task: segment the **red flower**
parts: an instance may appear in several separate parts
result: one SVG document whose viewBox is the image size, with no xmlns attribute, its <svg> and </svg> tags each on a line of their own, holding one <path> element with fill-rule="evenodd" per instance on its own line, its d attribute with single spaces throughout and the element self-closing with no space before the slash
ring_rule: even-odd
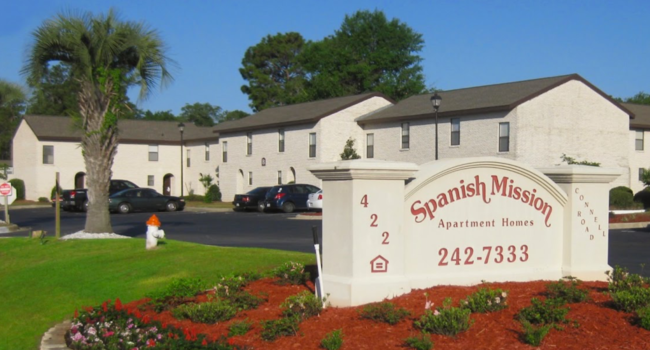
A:
<svg viewBox="0 0 650 350">
<path fill-rule="evenodd" d="M 149 315 L 145 315 L 142 319 L 142 323 L 146 324 L 150 322 L 150 317 Z"/>
<path fill-rule="evenodd" d="M 115 302 L 115 310 L 117 311 L 121 311 L 123 307 L 122 308 L 122 304 L 119 298 L 117 298 Z"/>
<path fill-rule="evenodd" d="M 139 310 L 136 309 L 134 313 L 134 316 L 139 319 L 142 317 L 142 316 Z"/>
<path fill-rule="evenodd" d="M 208 344 L 206 339 L 204 338 L 201 344 L 203 346 L 207 346 Z"/>
<path fill-rule="evenodd" d="M 230 345 L 234 345 L 235 342 L 233 338 L 228 338 L 227 344 L 228 343 Z"/>
<path fill-rule="evenodd" d="M 75 319 L 79 317 L 78 312 L 77 308 L 76 310 L 75 308 L 74 317 Z"/>
<path fill-rule="evenodd" d="M 148 339 L 146 343 L 147 347 L 152 347 L 156 346 L 156 344 L 155 340 L 151 339 Z"/>
<path fill-rule="evenodd" d="M 107 312 L 107 303 L 106 301 L 102 303 L 102 309 L 105 311 L 103 312 Z"/>
</svg>

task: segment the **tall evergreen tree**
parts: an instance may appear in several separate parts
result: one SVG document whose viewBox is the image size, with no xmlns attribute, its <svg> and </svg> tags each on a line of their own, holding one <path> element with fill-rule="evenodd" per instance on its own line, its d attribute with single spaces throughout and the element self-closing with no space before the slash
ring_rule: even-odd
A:
<svg viewBox="0 0 650 350">
<path fill-rule="evenodd" d="M 0 159 L 6 160 L 11 159 L 11 144 L 14 133 L 19 123 L 25 109 L 26 95 L 25 91 L 20 85 L 0 79 Z"/>
<path fill-rule="evenodd" d="M 112 232 L 108 206 L 108 191 L 114 158 L 117 150 L 117 122 L 126 111 L 126 93 L 128 86 L 139 86 L 140 98 L 146 98 L 158 82 L 167 83 L 172 79 L 167 66 L 173 63 L 166 55 L 166 48 L 158 33 L 142 23 L 120 20 L 114 11 L 110 10 L 107 14 L 94 16 L 90 13 L 60 14 L 42 24 L 33 34 L 33 41 L 23 72 L 32 81 L 41 81 L 50 62 L 60 62 L 69 65 L 71 77 L 79 83 L 78 101 L 79 107 L 78 122 L 84 133 L 81 141 L 87 176 L 89 207 L 84 231 L 88 233 Z"/>
</svg>

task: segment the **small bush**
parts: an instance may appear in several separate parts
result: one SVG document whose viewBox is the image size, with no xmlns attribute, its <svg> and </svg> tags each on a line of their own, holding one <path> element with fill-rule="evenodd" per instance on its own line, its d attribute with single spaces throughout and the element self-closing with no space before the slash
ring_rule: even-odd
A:
<svg viewBox="0 0 650 350">
<path fill-rule="evenodd" d="M 199 303 L 193 303 L 182 305 L 172 310 L 172 315 L 178 319 L 189 319 L 194 322 L 210 324 L 226 321 L 234 317 L 238 310 L 229 302 L 225 300 L 221 300 L 223 301 Z"/>
<path fill-rule="evenodd" d="M 250 273 L 247 274 L 227 276 L 222 277 L 213 288 L 215 295 L 225 297 L 240 290 L 251 282 L 256 280 L 260 278 L 260 274 Z"/>
<path fill-rule="evenodd" d="M 492 290 L 485 288 L 481 288 L 476 292 L 467 297 L 464 301 L 461 302 L 461 307 L 469 309 L 472 312 L 486 313 L 498 311 L 507 308 L 507 298 L 508 294 L 500 289 Z"/>
<path fill-rule="evenodd" d="M 634 287 L 629 289 L 612 292 L 610 294 L 616 310 L 620 310 L 626 312 L 632 312 L 638 309 L 650 306 L 650 289 L 641 287 Z"/>
<path fill-rule="evenodd" d="M 296 335 L 299 329 L 299 319 L 295 317 L 285 317 L 278 320 L 261 321 L 261 326 L 262 330 L 260 336 L 263 340 L 268 341 L 272 341 L 282 336 L 291 336 Z"/>
<path fill-rule="evenodd" d="M 184 201 L 191 201 L 193 202 L 202 201 L 204 200 L 204 196 L 198 195 L 192 193 L 187 195 L 186 194 L 183 198 L 186 200 Z"/>
<path fill-rule="evenodd" d="M 564 323 L 568 322 L 565 318 L 569 310 L 568 308 L 562 308 L 564 304 L 562 300 L 554 299 L 547 299 L 543 302 L 536 298 L 531 299 L 532 306 L 522 308 L 518 314 L 519 318 L 527 321 L 532 324 L 539 325 L 555 324 L 560 322 Z"/>
<path fill-rule="evenodd" d="M 23 180 L 19 179 L 12 179 L 8 181 L 14 188 L 16 192 L 16 200 L 25 200 L 25 185 Z"/>
<path fill-rule="evenodd" d="M 192 297 L 205 290 L 208 285 L 199 278 L 181 278 L 179 279 L 173 279 L 168 286 L 163 289 L 155 291 L 147 295 L 151 299 L 150 303 L 153 304 L 155 311 L 160 312 L 174 307 L 182 303 L 186 299 Z"/>
<path fill-rule="evenodd" d="M 650 187 L 647 187 L 642 190 L 636 193 L 633 198 L 634 202 L 642 203 L 643 204 L 643 208 L 647 209 L 650 208 Z"/>
<path fill-rule="evenodd" d="M 379 322 L 383 322 L 392 325 L 399 323 L 402 320 L 410 315 L 410 312 L 403 308 L 396 308 L 393 303 L 387 302 L 380 303 L 375 303 L 364 306 L 362 310 L 359 311 L 361 318 L 368 319 Z"/>
<path fill-rule="evenodd" d="M 219 188 L 216 184 L 211 184 L 213 185 L 210 185 L 205 196 L 207 199 L 208 197 L 210 201 L 221 201 L 222 195 Z"/>
<path fill-rule="evenodd" d="M 519 320 L 523 327 L 524 331 L 522 335 L 522 340 L 527 344 L 534 346 L 540 346 L 542 341 L 549 332 L 553 326 L 552 324 L 537 326 L 533 326 L 530 322 L 523 318 L 520 318 Z"/>
<path fill-rule="evenodd" d="M 410 337 L 406 338 L 404 342 L 407 347 L 418 350 L 429 350 L 433 348 L 434 343 L 430 338 L 428 334 L 421 334 L 416 337 Z"/>
<path fill-rule="evenodd" d="M 323 349 L 330 350 L 337 350 L 342 346 L 343 342 L 343 337 L 342 330 L 338 329 L 329 333 L 322 339 L 320 344 Z"/>
<path fill-rule="evenodd" d="M 547 285 L 547 295 L 549 298 L 562 300 L 563 304 L 583 302 L 588 299 L 588 291 L 577 288 L 583 282 L 573 277 L 567 276 L 557 282 L 554 282 Z"/>
<path fill-rule="evenodd" d="M 296 262 L 287 262 L 273 270 L 272 271 L 272 275 L 279 278 L 277 283 L 282 284 L 287 284 L 300 285 L 305 283 L 309 278 L 309 274 L 304 271 L 304 265 L 300 263 Z"/>
<path fill-rule="evenodd" d="M 612 271 L 607 271 L 606 273 L 608 280 L 608 288 L 609 292 L 616 292 L 625 290 L 629 290 L 635 288 L 642 288 L 649 283 L 648 279 L 641 276 L 637 274 L 629 274 L 627 268 L 621 267 L 616 265 Z"/>
<path fill-rule="evenodd" d="M 301 321 L 320 314 L 322 310 L 322 301 L 320 300 L 313 294 L 308 291 L 304 291 L 296 295 L 288 297 L 280 306 L 283 308 L 283 316 L 291 318 L 296 318 Z"/>
<path fill-rule="evenodd" d="M 51 201 L 48 198 L 44 197 L 39 197 L 38 200 L 39 203 L 48 203 Z"/>
<path fill-rule="evenodd" d="M 649 330 L 650 330 L 650 306 L 646 306 L 646 307 L 638 309 L 636 312 L 638 319 L 638 325 L 644 329 Z"/>
<path fill-rule="evenodd" d="M 251 329 L 252 323 L 251 323 L 246 319 L 247 320 L 233 322 L 228 328 L 229 331 L 228 336 L 230 337 L 244 335 Z"/>
<path fill-rule="evenodd" d="M 55 194 L 57 190 L 57 185 L 53 186 L 51 190 L 51 194 L 50 198 L 53 199 L 55 199 Z M 59 186 L 58 190 L 59 194 L 59 198 L 61 198 L 62 192 L 62 190 L 60 186 Z"/>
<path fill-rule="evenodd" d="M 267 301 L 266 299 L 253 295 L 248 292 L 244 291 L 239 291 L 234 293 L 227 299 L 239 310 L 246 310 L 255 309 L 261 304 Z"/>
<path fill-rule="evenodd" d="M 624 209 L 629 208 L 634 206 L 634 196 L 633 192 L 630 188 L 623 186 L 612 188 L 609 192 L 609 206 L 617 208 Z"/>
<path fill-rule="evenodd" d="M 451 307 L 451 298 L 446 298 L 443 303 L 443 308 L 438 307 L 433 313 L 431 310 L 426 310 L 424 315 L 418 320 L 414 322 L 414 327 L 424 332 L 450 336 L 454 336 L 469 329 L 473 322 L 470 319 L 471 310 L 457 307 Z"/>
</svg>

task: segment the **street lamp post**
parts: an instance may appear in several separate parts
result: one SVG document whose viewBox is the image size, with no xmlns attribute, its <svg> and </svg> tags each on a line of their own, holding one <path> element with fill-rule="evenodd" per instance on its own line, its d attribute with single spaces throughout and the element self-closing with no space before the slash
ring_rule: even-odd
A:
<svg viewBox="0 0 650 350">
<path fill-rule="evenodd" d="M 430 100 L 435 111 L 435 160 L 438 160 L 438 110 L 440 106 L 442 98 L 436 92 L 430 99 Z"/>
<path fill-rule="evenodd" d="M 178 128 L 180 132 L 180 172 L 181 192 L 181 197 L 183 197 L 183 141 L 184 123 L 180 122 L 178 125 Z"/>
</svg>

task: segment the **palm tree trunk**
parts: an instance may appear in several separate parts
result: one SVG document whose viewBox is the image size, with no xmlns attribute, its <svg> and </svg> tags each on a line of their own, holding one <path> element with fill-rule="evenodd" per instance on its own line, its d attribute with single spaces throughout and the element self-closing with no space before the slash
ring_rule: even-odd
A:
<svg viewBox="0 0 650 350">
<path fill-rule="evenodd" d="M 83 82 L 79 95 L 80 112 L 82 119 L 84 134 L 82 141 L 83 154 L 87 172 L 88 200 L 88 209 L 84 232 L 89 233 L 113 233 L 108 207 L 108 195 L 110 180 L 112 176 L 112 167 L 117 148 L 117 126 L 116 119 L 111 122 L 106 120 L 106 116 L 109 111 L 110 103 L 110 97 L 94 84 L 89 82 Z M 106 86 L 104 91 L 111 91 L 110 86 Z"/>
</svg>

